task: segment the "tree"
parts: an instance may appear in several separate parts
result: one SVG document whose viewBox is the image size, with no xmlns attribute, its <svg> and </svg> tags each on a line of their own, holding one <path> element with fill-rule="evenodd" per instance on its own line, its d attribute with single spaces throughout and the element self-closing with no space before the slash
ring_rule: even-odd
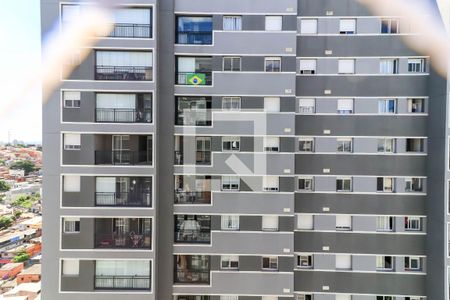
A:
<svg viewBox="0 0 450 300">
<path fill-rule="evenodd" d="M 0 229 L 4 229 L 10 227 L 12 225 L 13 221 L 11 217 L 6 216 L 2 216 L 1 218 L 0 216 Z"/>
<path fill-rule="evenodd" d="M 36 198 L 29 195 L 25 196 L 21 196 L 19 197 L 15 200 L 10 203 L 12 207 L 18 207 L 22 208 L 29 209 L 33 206 L 34 203 L 38 201 L 39 198 Z"/>
<path fill-rule="evenodd" d="M 24 250 L 22 250 L 13 258 L 13 262 L 18 263 L 28 261 L 30 258 L 29 254 Z"/>
<path fill-rule="evenodd" d="M 36 170 L 36 168 L 35 164 L 31 161 L 24 160 L 20 160 L 12 163 L 10 167 L 12 169 L 19 170 L 17 169 L 23 170 L 25 171 L 25 175 L 27 175 L 32 172 Z"/>
<path fill-rule="evenodd" d="M 19 219 L 22 214 L 23 213 L 19 210 L 18 210 L 14 212 L 13 218 L 15 221 Z"/>
<path fill-rule="evenodd" d="M 0 180 L 0 192 L 4 192 L 9 191 L 11 187 L 4 181 Z"/>
</svg>

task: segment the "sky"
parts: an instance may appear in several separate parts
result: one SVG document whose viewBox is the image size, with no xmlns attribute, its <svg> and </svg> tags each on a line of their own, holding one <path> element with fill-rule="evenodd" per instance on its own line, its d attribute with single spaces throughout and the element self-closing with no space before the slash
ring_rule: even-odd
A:
<svg viewBox="0 0 450 300">
<path fill-rule="evenodd" d="M 0 96 L 0 141 L 8 142 L 8 132 L 10 132 L 11 140 L 15 139 L 30 142 L 41 142 L 41 95 L 40 82 L 36 81 L 32 85 L 27 87 L 23 79 L 29 69 L 37 69 L 40 63 L 40 0 L 20 0 L 8 1 L 0 0 L 2 5 L 0 12 L 0 86 L 2 92 Z M 19 94 L 19 90 L 24 92 L 20 97 L 21 101 L 14 100 Z M 12 105 L 4 105 L 13 101 Z"/>
</svg>

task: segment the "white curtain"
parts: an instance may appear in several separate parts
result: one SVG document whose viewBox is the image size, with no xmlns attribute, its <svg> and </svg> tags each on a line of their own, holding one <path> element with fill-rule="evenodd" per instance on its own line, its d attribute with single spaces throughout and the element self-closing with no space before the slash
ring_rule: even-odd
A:
<svg viewBox="0 0 450 300">
<path fill-rule="evenodd" d="M 301 22 L 300 32 L 303 34 L 317 34 L 317 19 L 302 19 Z"/>
<path fill-rule="evenodd" d="M 351 269 L 351 255 L 336 255 L 336 269 Z"/>
<path fill-rule="evenodd" d="M 237 16 L 224 16 L 223 19 L 223 30 L 234 31 L 242 30 L 242 18 Z"/>
<path fill-rule="evenodd" d="M 115 23 L 138 24 L 150 24 L 151 20 L 151 10 L 146 8 L 116 8 L 118 9 L 114 9 L 114 15 Z"/>
<path fill-rule="evenodd" d="M 96 104 L 97 108 L 116 108 L 135 109 L 136 100 L 136 96 L 133 94 L 105 94 L 101 93 L 96 95 Z"/>
<path fill-rule="evenodd" d="M 316 70 L 316 60 L 312 59 L 313 60 L 304 59 L 302 60 L 300 60 L 300 71 L 305 70 Z"/>
<path fill-rule="evenodd" d="M 178 60 L 178 72 L 182 73 L 187 72 L 195 72 L 195 58 L 187 57 L 179 57 Z"/>
<path fill-rule="evenodd" d="M 274 230 L 278 230 L 278 216 L 263 216 L 262 219 L 262 227 L 263 229 Z"/>
<path fill-rule="evenodd" d="M 337 215 L 336 218 L 336 228 L 351 228 L 351 216 L 349 215 Z"/>
<path fill-rule="evenodd" d="M 264 147 L 276 148 L 279 147 L 279 138 L 277 137 L 265 137 L 264 140 Z"/>
<path fill-rule="evenodd" d="M 271 190 L 274 189 L 278 190 L 279 184 L 279 177 L 277 176 L 264 176 L 263 179 L 263 188 L 267 190 Z"/>
<path fill-rule="evenodd" d="M 116 190 L 116 178 L 114 177 L 97 177 L 96 180 L 96 192 L 101 193 L 114 193 Z"/>
<path fill-rule="evenodd" d="M 341 19 L 340 22 L 340 32 L 355 32 L 356 30 L 356 20 L 354 19 Z"/>
<path fill-rule="evenodd" d="M 338 99 L 337 108 L 338 111 L 353 111 L 353 99 Z"/>
<path fill-rule="evenodd" d="M 63 179 L 64 183 L 64 192 L 80 192 L 80 176 L 74 175 L 64 175 Z"/>
<path fill-rule="evenodd" d="M 64 133 L 64 144 L 65 146 L 70 145 L 72 146 L 77 145 L 81 145 L 81 135 L 79 134 L 70 134 L 66 133 L 65 135 Z"/>
<path fill-rule="evenodd" d="M 96 275 L 98 276 L 102 275 L 111 276 L 150 276 L 150 261 L 146 260 L 97 260 L 96 263 Z"/>
<path fill-rule="evenodd" d="M 97 61 L 97 65 L 104 66 L 132 66 L 153 67 L 153 57 L 152 52 L 141 52 L 119 51 L 97 51 L 96 54 Z"/>
<path fill-rule="evenodd" d="M 223 230 L 230 229 L 239 229 L 239 216 L 237 215 L 222 215 L 221 218 L 221 229 L 225 229 Z"/>
<path fill-rule="evenodd" d="M 355 60 L 351 59 L 350 60 L 344 59 L 342 59 L 338 61 L 338 71 L 339 73 L 352 74 L 355 72 L 355 67 L 354 69 L 355 64 Z"/>
<path fill-rule="evenodd" d="M 266 16 L 265 21 L 265 27 L 266 31 L 281 31 L 282 29 L 282 17 L 280 16 Z"/>
<path fill-rule="evenodd" d="M 80 92 L 72 91 L 64 91 L 63 94 L 64 100 L 80 100 L 81 97 Z"/>
<path fill-rule="evenodd" d="M 264 99 L 264 107 L 265 111 L 270 112 L 279 112 L 280 110 L 280 98 L 276 97 L 267 97 L 265 98 Z"/>
<path fill-rule="evenodd" d="M 63 260 L 62 261 L 62 271 L 63 275 L 79 275 L 79 260 L 73 259 L 65 259 Z"/>
<path fill-rule="evenodd" d="M 298 214 L 297 217 L 297 228 L 300 229 L 313 229 L 313 215 L 303 214 Z"/>
</svg>

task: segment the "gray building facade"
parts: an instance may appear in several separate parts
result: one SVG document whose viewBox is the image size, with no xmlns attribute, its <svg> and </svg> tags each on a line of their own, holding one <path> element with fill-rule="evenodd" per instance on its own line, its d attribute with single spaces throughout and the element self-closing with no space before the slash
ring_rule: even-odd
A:
<svg viewBox="0 0 450 300">
<path fill-rule="evenodd" d="M 433 71 L 429 55 L 411 50 L 403 39 L 421 40 L 408 18 L 394 15 L 375 15 L 356 0 L 132 0 L 119 0 L 109 10 L 114 24 L 93 43 L 81 44 L 53 78 L 61 83 L 57 91 L 43 91 L 49 98 L 43 107 L 44 187 L 43 299 L 63 299 L 254 300 L 399 300 L 450 299 L 447 270 L 450 260 L 448 252 L 448 135 L 447 82 Z M 63 33 L 95 6 L 92 1 L 41 0 L 42 35 L 54 30 Z M 64 67 L 73 70 L 67 76 Z"/>
</svg>

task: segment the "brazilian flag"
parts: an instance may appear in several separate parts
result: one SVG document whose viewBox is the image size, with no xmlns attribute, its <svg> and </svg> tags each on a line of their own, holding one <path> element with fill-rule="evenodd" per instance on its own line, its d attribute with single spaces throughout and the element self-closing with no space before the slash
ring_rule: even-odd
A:
<svg viewBox="0 0 450 300">
<path fill-rule="evenodd" d="M 188 86 L 189 85 L 205 85 L 206 81 L 206 77 L 205 74 L 201 73 L 188 73 L 186 76 Z"/>
</svg>

